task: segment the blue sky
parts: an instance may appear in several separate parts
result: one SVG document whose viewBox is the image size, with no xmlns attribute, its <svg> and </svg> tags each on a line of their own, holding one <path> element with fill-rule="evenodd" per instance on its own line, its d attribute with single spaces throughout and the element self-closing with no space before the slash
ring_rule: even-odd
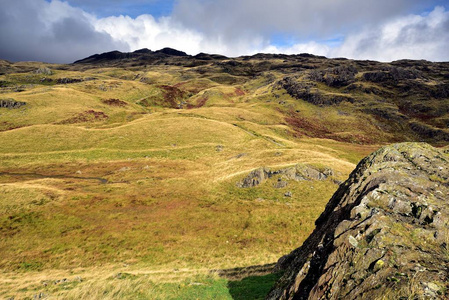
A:
<svg viewBox="0 0 449 300">
<path fill-rule="evenodd" d="M 125 15 L 135 18 L 143 14 L 150 14 L 157 18 L 170 15 L 174 6 L 174 0 L 142 0 L 126 1 L 120 0 L 104 1 L 68 0 L 67 2 L 76 7 L 79 7 L 86 11 L 94 14 L 99 17 L 103 17 Z M 51 0 L 47 0 L 47 2 L 51 2 Z"/>
<path fill-rule="evenodd" d="M 0 58 L 11 60 L 40 60 L 52 62 L 70 62 L 97 53 L 115 50 L 128 51 L 144 48 L 155 50 L 165 47 L 172 47 L 194 55 L 200 52 L 218 53 L 230 56 L 254 54 L 259 52 L 274 53 L 300 53 L 305 52 L 332 57 L 342 57 L 388 61 L 404 58 L 412 59 L 449 60 L 449 0 L 245 0 L 30 0 L 0 0 Z"/>
</svg>

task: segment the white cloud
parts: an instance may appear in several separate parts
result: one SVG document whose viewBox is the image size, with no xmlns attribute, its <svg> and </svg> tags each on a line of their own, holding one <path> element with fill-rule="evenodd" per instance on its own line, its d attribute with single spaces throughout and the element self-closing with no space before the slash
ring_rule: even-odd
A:
<svg viewBox="0 0 449 300">
<path fill-rule="evenodd" d="M 341 46 L 330 51 L 330 55 L 335 56 L 342 56 L 361 59 L 370 59 L 384 61 L 389 61 L 407 58 L 410 59 L 424 59 L 438 61 L 449 60 L 449 18 L 449 12 L 442 7 L 436 7 L 432 12 L 425 16 L 415 15 L 411 15 L 397 18 L 376 28 L 366 28 L 356 34 L 349 34 Z"/>
<path fill-rule="evenodd" d="M 235 40 L 229 43 L 218 33 L 213 36 L 208 36 L 202 32 L 193 29 L 187 28 L 175 20 L 171 17 L 164 17 L 156 19 L 150 15 L 142 15 L 134 19 L 128 16 L 109 17 L 96 20 L 95 24 L 95 28 L 99 31 L 105 32 L 111 35 L 114 39 L 125 42 L 133 49 L 148 48 L 154 50 L 169 47 L 178 49 L 193 55 L 202 52 L 217 53 L 234 56 L 257 53 L 269 42 L 261 36 L 256 34 L 246 37 L 236 36 Z"/>
<path fill-rule="evenodd" d="M 261 52 L 270 53 L 278 53 L 291 54 L 310 53 L 316 55 L 320 55 L 327 56 L 331 53 L 331 48 L 330 46 L 312 41 L 307 43 L 300 43 L 289 46 L 283 47 L 271 45 L 261 50 Z"/>
<path fill-rule="evenodd" d="M 230 4 L 221 0 L 213 2 L 201 0 L 189 2 L 189 12 L 183 6 L 187 2 L 181 1 L 173 16 L 156 19 L 149 15 L 143 15 L 134 19 L 126 16 L 104 18 L 96 21 L 96 29 L 109 33 L 113 38 L 127 43 L 132 49 L 149 48 L 154 50 L 166 47 L 177 48 L 193 55 L 200 52 L 218 53 L 230 56 L 248 55 L 260 52 L 271 53 L 310 53 L 332 57 L 342 57 L 388 61 L 405 58 L 436 60 L 449 60 L 449 32 L 449 13 L 442 7 L 437 7 L 427 15 L 411 15 L 381 18 L 364 26 L 359 26 L 347 31 L 343 42 L 335 44 L 312 41 L 301 42 L 287 46 L 274 45 L 270 40 L 270 34 L 257 30 L 257 26 L 248 20 L 242 21 L 240 16 L 231 15 L 230 21 L 223 21 L 229 16 Z M 270 11 L 270 7 L 261 9 L 262 5 L 257 5 L 250 0 L 244 0 L 241 5 L 254 5 L 254 15 L 246 16 L 250 19 L 258 19 L 274 26 L 287 26 L 292 20 L 276 23 L 268 17 L 262 18 L 266 12 L 276 15 L 276 10 Z M 310 13 L 311 7 L 318 9 L 318 4 L 308 4 L 301 13 L 304 19 L 297 19 L 298 26 L 317 14 Z M 349 11 L 363 7 L 367 10 L 376 8 L 369 6 L 371 2 L 357 5 L 351 0 L 340 0 L 336 2 L 354 5 Z M 365 11 L 353 20 L 339 20 L 338 28 L 356 22 Z M 291 4 L 291 0 L 280 0 L 278 7 L 286 7 L 281 4 Z M 324 21 L 322 15 L 317 22 L 324 26 L 329 20 Z M 395 10 L 400 10 L 400 5 L 396 2 Z M 370 16 L 382 13 L 379 9 Z M 249 26 L 243 26 L 241 22 L 248 22 Z M 180 18 L 180 12 L 187 12 Z M 201 19 L 202 14 L 206 15 Z"/>
<path fill-rule="evenodd" d="M 127 43 L 131 49 L 149 48 L 154 50 L 169 47 L 176 48 L 191 53 L 198 53 L 200 50 L 200 45 L 203 38 L 201 34 L 192 30 L 180 26 L 169 17 L 164 17 L 157 20 L 150 15 L 142 15 L 134 19 L 128 16 L 108 17 L 96 20 L 94 24 L 97 31 L 102 31 L 107 33 L 115 39 Z"/>
<path fill-rule="evenodd" d="M 229 56 L 249 55 L 260 52 L 273 53 L 310 53 L 332 57 L 343 57 L 386 61 L 405 58 L 436 60 L 449 60 L 449 13 L 442 7 L 437 7 L 427 15 L 411 15 L 403 14 L 419 0 L 324 0 L 320 1 L 292 0 L 178 0 L 171 16 L 156 19 L 150 15 L 141 15 L 135 18 L 127 16 L 115 16 L 99 18 L 60 0 L 26 0 L 0 1 L 0 58 L 14 60 L 36 60 L 56 62 L 70 62 L 93 54 L 114 50 L 127 51 L 147 48 L 155 50 L 170 46 L 193 55 L 200 52 L 217 53 Z M 273 44 L 270 37 L 278 34 L 289 37 L 290 45 Z M 344 36 L 343 42 L 332 43 L 319 41 Z M 301 42 L 291 43 L 296 40 Z"/>
<path fill-rule="evenodd" d="M 178 0 L 173 13 L 173 18 L 190 28 L 195 28 L 203 33 L 209 38 L 219 34 L 227 41 L 234 41 L 236 37 L 257 34 L 267 37 L 274 33 L 280 32 L 290 34 L 301 40 L 328 38 L 343 31 L 365 24 L 378 24 L 407 11 L 420 0 L 322 0 L 317 1 L 301 0 Z"/>
</svg>

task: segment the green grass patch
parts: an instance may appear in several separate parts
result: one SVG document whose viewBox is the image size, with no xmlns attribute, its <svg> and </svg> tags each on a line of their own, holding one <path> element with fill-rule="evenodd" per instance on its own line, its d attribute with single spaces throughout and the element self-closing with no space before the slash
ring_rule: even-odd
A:
<svg viewBox="0 0 449 300">
<path fill-rule="evenodd" d="M 228 284 L 229 292 L 234 300 L 260 300 L 264 299 L 277 280 L 281 277 L 281 274 L 269 274 L 262 276 L 252 276 L 244 278 L 238 281 L 230 281 Z"/>
</svg>

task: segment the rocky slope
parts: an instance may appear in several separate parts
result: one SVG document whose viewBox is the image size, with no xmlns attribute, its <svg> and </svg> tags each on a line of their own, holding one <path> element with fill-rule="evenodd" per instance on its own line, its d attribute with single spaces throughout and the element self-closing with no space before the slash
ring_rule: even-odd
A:
<svg viewBox="0 0 449 300">
<path fill-rule="evenodd" d="M 288 136 L 322 138 L 360 144 L 382 144 L 409 141 L 426 142 L 437 145 L 445 145 L 449 139 L 449 62 L 438 62 L 403 60 L 386 63 L 338 58 L 334 59 L 308 54 L 287 55 L 279 54 L 260 54 L 230 58 L 221 55 L 201 53 L 193 56 L 170 47 L 155 51 L 143 49 L 128 53 L 116 51 L 93 55 L 69 65 L 47 65 L 48 72 L 41 72 L 41 63 L 11 63 L 0 60 L 0 94 L 12 92 L 23 92 L 37 85 L 49 86 L 100 80 L 101 75 L 108 74 L 122 81 L 147 84 L 158 90 L 153 93 L 143 94 L 138 104 L 147 108 L 154 106 L 181 109 L 190 109 L 213 105 L 217 99 L 227 101 L 226 105 L 242 101 L 262 104 L 283 115 L 282 125 L 288 127 Z M 63 72 L 77 77 L 60 77 Z M 85 77 L 86 72 L 93 72 L 95 76 Z M 104 92 L 112 87 L 103 87 Z M 230 90 L 225 92 L 219 86 Z M 155 77 L 155 73 L 164 75 Z M 230 92 L 231 87 L 235 93 Z"/>
<path fill-rule="evenodd" d="M 391 135 L 388 140 L 378 141 L 370 134 L 351 134 L 349 138 L 342 132 L 336 134 L 332 128 L 336 127 L 320 120 L 312 119 L 302 120 L 302 113 L 290 108 L 282 109 L 286 116 L 286 123 L 301 135 L 329 138 L 337 140 L 364 143 L 410 141 L 443 142 L 449 141 L 449 63 L 424 61 L 402 60 L 386 63 L 339 58 L 334 59 L 308 54 L 289 55 L 279 54 L 261 54 L 231 58 L 219 55 L 201 53 L 193 56 L 174 49 L 165 48 L 157 51 L 143 49 L 128 53 L 116 51 L 94 55 L 76 62 L 70 67 L 77 69 L 111 67 L 142 68 L 159 65 L 175 66 L 191 71 L 203 78 L 209 78 L 213 81 L 234 85 L 260 80 L 264 86 L 269 87 L 274 97 L 283 97 L 284 92 L 294 99 L 307 102 L 318 107 L 337 109 L 340 115 L 362 115 L 368 118 L 360 126 L 365 128 L 367 123 Z"/>
<path fill-rule="evenodd" d="M 276 265 L 276 270 L 285 272 L 268 295 L 267 299 L 420 299 L 438 298 L 445 299 L 449 296 L 449 229 L 449 154 L 425 144 L 411 143 L 403 143 L 384 147 L 362 160 L 351 174 L 348 180 L 340 186 L 327 205 L 325 210 L 316 222 L 316 229 L 300 248 L 281 258 Z"/>
</svg>

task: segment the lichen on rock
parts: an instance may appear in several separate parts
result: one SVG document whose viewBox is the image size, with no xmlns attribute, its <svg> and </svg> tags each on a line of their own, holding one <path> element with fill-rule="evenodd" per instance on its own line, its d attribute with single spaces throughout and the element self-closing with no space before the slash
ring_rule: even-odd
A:
<svg viewBox="0 0 449 300">
<path fill-rule="evenodd" d="M 279 260 L 275 269 L 285 273 L 268 294 L 267 299 L 376 299 L 384 297 L 395 299 L 418 299 L 439 298 L 444 299 L 448 297 L 449 275 L 449 156 L 444 152 L 424 143 L 402 143 L 381 148 L 361 161 L 345 183 L 340 186 L 327 205 L 325 210 L 317 220 L 315 230 L 302 246 Z"/>
</svg>

